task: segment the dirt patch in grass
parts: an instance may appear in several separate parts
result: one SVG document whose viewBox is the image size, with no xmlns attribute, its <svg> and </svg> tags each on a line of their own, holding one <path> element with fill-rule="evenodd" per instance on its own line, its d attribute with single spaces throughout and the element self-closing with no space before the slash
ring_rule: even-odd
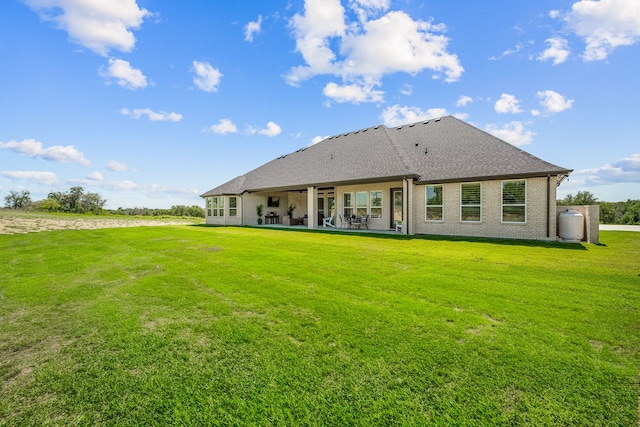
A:
<svg viewBox="0 0 640 427">
<path fill-rule="evenodd" d="M 80 218 L 33 218 L 13 216 L 0 216 L 0 234 L 16 234 L 57 230 L 74 230 L 129 227 L 152 226 L 176 225 L 185 224 L 185 221 L 169 220 L 131 220 Z"/>
</svg>

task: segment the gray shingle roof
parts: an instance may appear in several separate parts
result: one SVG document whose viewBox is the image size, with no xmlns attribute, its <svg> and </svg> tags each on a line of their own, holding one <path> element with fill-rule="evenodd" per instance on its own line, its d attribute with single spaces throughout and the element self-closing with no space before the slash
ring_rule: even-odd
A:
<svg viewBox="0 0 640 427">
<path fill-rule="evenodd" d="M 409 176 L 421 182 L 471 181 L 490 178 L 494 179 L 569 174 L 570 170 L 549 163 L 456 118 L 450 116 L 391 128 L 382 125 L 357 131 L 332 136 L 314 145 L 280 157 L 201 195 L 240 194 L 245 191 L 303 189 L 309 186 L 332 186 L 337 184 L 391 180 Z"/>
</svg>

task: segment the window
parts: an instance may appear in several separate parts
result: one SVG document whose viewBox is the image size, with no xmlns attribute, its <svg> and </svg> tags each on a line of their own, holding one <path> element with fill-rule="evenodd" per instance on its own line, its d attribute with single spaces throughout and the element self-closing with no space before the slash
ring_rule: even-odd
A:
<svg viewBox="0 0 640 427">
<path fill-rule="evenodd" d="M 230 197 L 229 198 L 229 217 L 236 217 L 237 215 L 237 197 L 233 196 L 232 196 Z"/>
<path fill-rule="evenodd" d="M 526 180 L 518 180 L 516 181 L 502 181 L 502 222 L 519 223 L 526 223 Z"/>
<path fill-rule="evenodd" d="M 425 217 L 427 221 L 443 221 L 443 185 L 428 185 L 426 188 L 426 217 Z"/>
<path fill-rule="evenodd" d="M 371 191 L 370 194 L 371 205 L 370 212 L 371 218 L 382 218 L 382 191 Z"/>
<path fill-rule="evenodd" d="M 366 191 L 364 192 L 357 192 L 356 195 L 356 216 L 361 217 L 363 217 L 367 215 L 368 205 L 367 193 Z"/>
<path fill-rule="evenodd" d="M 224 198 L 223 196 L 219 196 L 218 205 L 218 216 L 223 217 L 224 215 Z"/>
<path fill-rule="evenodd" d="M 214 196 L 216 197 L 212 197 L 212 216 L 216 217 L 220 217 L 224 216 L 224 197 L 222 196 Z"/>
<path fill-rule="evenodd" d="M 217 215 L 218 217 L 218 197 L 212 197 L 212 216 L 216 217 Z"/>
<path fill-rule="evenodd" d="M 460 220 L 464 222 L 481 222 L 481 183 L 472 183 L 470 184 L 461 184 L 461 203 Z"/>
<path fill-rule="evenodd" d="M 212 216 L 212 197 L 207 197 L 206 200 L 207 212 L 207 216 Z"/>
<path fill-rule="evenodd" d="M 343 215 L 348 218 L 352 217 L 354 213 L 353 197 L 353 193 L 343 193 Z"/>
</svg>

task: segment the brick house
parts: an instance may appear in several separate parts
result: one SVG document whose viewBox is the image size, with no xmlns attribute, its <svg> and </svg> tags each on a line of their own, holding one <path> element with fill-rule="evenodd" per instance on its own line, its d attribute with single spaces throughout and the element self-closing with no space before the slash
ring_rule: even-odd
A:
<svg viewBox="0 0 640 427">
<path fill-rule="evenodd" d="M 204 193 L 207 224 L 230 225 L 257 225 L 256 205 L 263 205 L 267 222 L 292 224 L 287 214 L 288 205 L 297 206 L 292 215 L 297 224 L 302 216 L 308 228 L 317 228 L 324 218 L 331 217 L 336 227 L 341 227 L 352 217 L 366 217 L 368 229 L 379 230 L 399 229 L 406 234 L 452 235 L 545 240 L 556 240 L 556 188 L 572 171 L 549 163 L 456 118 L 450 116 L 389 128 L 381 125 L 329 137 L 314 145 L 280 157 Z"/>
</svg>

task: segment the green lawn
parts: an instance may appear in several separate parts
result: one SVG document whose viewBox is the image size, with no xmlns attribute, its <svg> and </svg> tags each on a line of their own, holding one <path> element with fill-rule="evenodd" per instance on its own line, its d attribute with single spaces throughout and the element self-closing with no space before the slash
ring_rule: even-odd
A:
<svg viewBox="0 0 640 427">
<path fill-rule="evenodd" d="M 638 369 L 640 362 L 640 233 L 601 232 L 601 245 L 587 245 L 363 235 L 231 227 L 174 226 L 50 232 L 0 236 L 0 425 L 451 425 L 638 425 Z"/>
</svg>

